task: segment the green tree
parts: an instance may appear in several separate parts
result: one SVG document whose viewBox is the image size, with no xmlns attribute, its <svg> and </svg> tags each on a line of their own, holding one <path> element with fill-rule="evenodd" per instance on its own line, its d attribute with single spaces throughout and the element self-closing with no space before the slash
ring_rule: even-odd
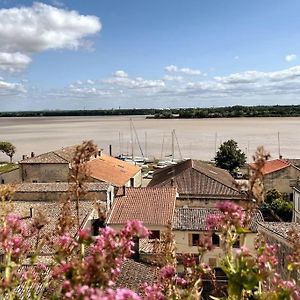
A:
<svg viewBox="0 0 300 300">
<path fill-rule="evenodd" d="M 12 160 L 14 153 L 15 155 L 16 148 L 13 144 L 9 142 L 6 142 L 2 141 L 4 142 L 0 142 L 0 151 L 4 153 L 8 156 L 10 157 L 10 161 L 12 164 Z"/>
<path fill-rule="evenodd" d="M 281 219 L 284 221 L 289 222 L 291 221 L 293 212 L 293 203 L 288 200 L 289 199 L 284 199 L 283 195 L 278 191 L 275 189 L 271 189 L 273 190 L 268 190 L 266 194 L 266 202 L 265 204 L 267 208 L 272 210 L 274 214 L 275 214 Z"/>
<path fill-rule="evenodd" d="M 231 139 L 225 142 L 220 146 L 218 151 L 215 157 L 216 166 L 227 170 L 231 173 L 236 169 L 242 167 L 246 162 L 246 156 L 238 147 L 238 146 L 237 142 Z"/>
</svg>

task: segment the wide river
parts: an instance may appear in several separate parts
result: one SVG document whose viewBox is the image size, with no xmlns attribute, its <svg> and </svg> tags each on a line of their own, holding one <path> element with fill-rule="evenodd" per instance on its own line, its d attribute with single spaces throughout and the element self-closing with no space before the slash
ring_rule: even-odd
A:
<svg viewBox="0 0 300 300">
<path fill-rule="evenodd" d="M 241 150 L 245 152 L 249 161 L 258 145 L 264 145 L 274 158 L 278 157 L 279 149 L 284 158 L 300 158 L 300 118 L 251 118 L 209 119 L 180 119 L 166 120 L 146 119 L 142 116 L 127 117 L 113 116 L 111 117 L 45 117 L 23 118 L 0 118 L 0 140 L 10 141 L 16 146 L 17 150 L 14 160 L 20 160 L 23 154 L 29 155 L 32 150 L 35 154 L 39 154 L 66 146 L 77 144 L 84 140 L 91 139 L 108 154 L 108 145 L 112 145 L 113 155 L 117 155 L 121 152 L 131 154 L 133 148 L 135 156 L 141 156 L 139 145 L 146 156 L 164 159 L 172 153 L 172 130 L 175 130 L 179 148 L 175 137 L 174 140 L 175 157 L 179 158 L 181 150 L 182 157 L 187 157 L 208 160 L 213 159 L 216 150 L 221 143 L 229 139 L 236 140 Z M 130 129 L 130 118 L 132 118 L 134 129 Z M 0 153 L 0 161 L 6 159 L 4 155 Z"/>
</svg>

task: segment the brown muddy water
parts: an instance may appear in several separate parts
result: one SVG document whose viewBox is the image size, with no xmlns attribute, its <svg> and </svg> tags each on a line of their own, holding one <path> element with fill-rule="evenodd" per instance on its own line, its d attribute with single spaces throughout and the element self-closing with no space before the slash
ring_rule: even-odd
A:
<svg viewBox="0 0 300 300">
<path fill-rule="evenodd" d="M 258 145 L 264 145 L 274 158 L 278 157 L 279 149 L 284 158 L 300 158 L 300 118 L 251 118 L 209 119 L 180 119 L 166 120 L 146 119 L 142 116 L 126 117 L 119 116 L 105 117 L 46 117 L 24 118 L 0 118 L 0 140 L 10 141 L 18 148 L 14 160 L 20 160 L 23 154 L 29 154 L 32 150 L 36 155 L 63 147 L 79 143 L 83 140 L 91 139 L 108 154 L 108 146 L 112 145 L 113 155 L 124 153 L 131 154 L 133 141 L 134 156 L 141 156 L 139 145 L 146 156 L 164 159 L 172 153 L 172 130 L 175 130 L 182 157 L 187 157 L 205 160 L 212 160 L 216 150 L 221 143 L 229 139 L 236 140 L 241 150 L 245 152 L 249 161 Z M 179 158 L 180 154 L 175 137 L 174 141 L 175 157 Z M 130 129 L 130 118 L 132 118 L 134 127 L 138 137 L 139 144 L 133 130 Z M 8 159 L 5 155 L 0 154 L 0 161 Z"/>
</svg>

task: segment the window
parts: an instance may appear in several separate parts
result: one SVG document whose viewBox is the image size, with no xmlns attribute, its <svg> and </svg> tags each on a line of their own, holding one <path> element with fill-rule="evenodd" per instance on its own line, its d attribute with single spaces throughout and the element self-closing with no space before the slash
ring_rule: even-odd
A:
<svg viewBox="0 0 300 300">
<path fill-rule="evenodd" d="M 200 234 L 192 234 L 192 246 L 198 246 L 199 244 L 200 238 Z"/>
<path fill-rule="evenodd" d="M 239 236 L 233 245 L 233 248 L 240 248 L 240 239 Z"/>
<path fill-rule="evenodd" d="M 37 183 L 37 180 L 32 180 L 32 183 Z"/>
<path fill-rule="evenodd" d="M 134 178 L 130 178 L 130 186 L 133 187 L 134 187 Z"/>
<path fill-rule="evenodd" d="M 149 239 L 160 239 L 160 231 L 158 230 L 155 230 L 151 231 L 150 236 L 149 234 Z"/>
<path fill-rule="evenodd" d="M 218 234 L 214 233 L 212 235 L 212 244 L 215 246 L 220 246 L 220 238 Z"/>
<path fill-rule="evenodd" d="M 5 183 L 4 179 L 1 179 L 1 184 L 4 184 Z"/>
<path fill-rule="evenodd" d="M 95 236 L 99 235 L 99 230 L 100 228 L 104 228 L 105 226 L 104 221 L 105 223 L 104 219 L 99 219 L 101 218 L 97 219 L 91 220 L 91 232 L 93 236 Z"/>
</svg>

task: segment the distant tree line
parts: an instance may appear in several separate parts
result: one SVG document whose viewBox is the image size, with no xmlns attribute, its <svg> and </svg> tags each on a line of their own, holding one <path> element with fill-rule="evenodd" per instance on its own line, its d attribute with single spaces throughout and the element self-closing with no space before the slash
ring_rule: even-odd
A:
<svg viewBox="0 0 300 300">
<path fill-rule="evenodd" d="M 286 105 L 264 106 L 238 106 L 224 107 L 202 108 L 184 108 L 162 109 L 117 109 L 95 110 L 54 110 L 32 111 L 8 112 L 0 112 L 0 117 L 37 117 L 42 116 L 46 117 L 57 116 L 102 116 L 135 115 L 144 115 L 150 118 L 168 119 L 173 118 L 221 118 L 244 117 L 300 117 L 300 105 Z"/>
<path fill-rule="evenodd" d="M 228 107 L 206 108 L 196 108 L 180 109 L 178 118 L 221 118 L 244 117 L 289 117 L 291 116 L 296 117 L 300 116 L 300 105 L 293 105 L 281 106 L 278 105 L 274 106 L 234 106 Z"/>
</svg>

